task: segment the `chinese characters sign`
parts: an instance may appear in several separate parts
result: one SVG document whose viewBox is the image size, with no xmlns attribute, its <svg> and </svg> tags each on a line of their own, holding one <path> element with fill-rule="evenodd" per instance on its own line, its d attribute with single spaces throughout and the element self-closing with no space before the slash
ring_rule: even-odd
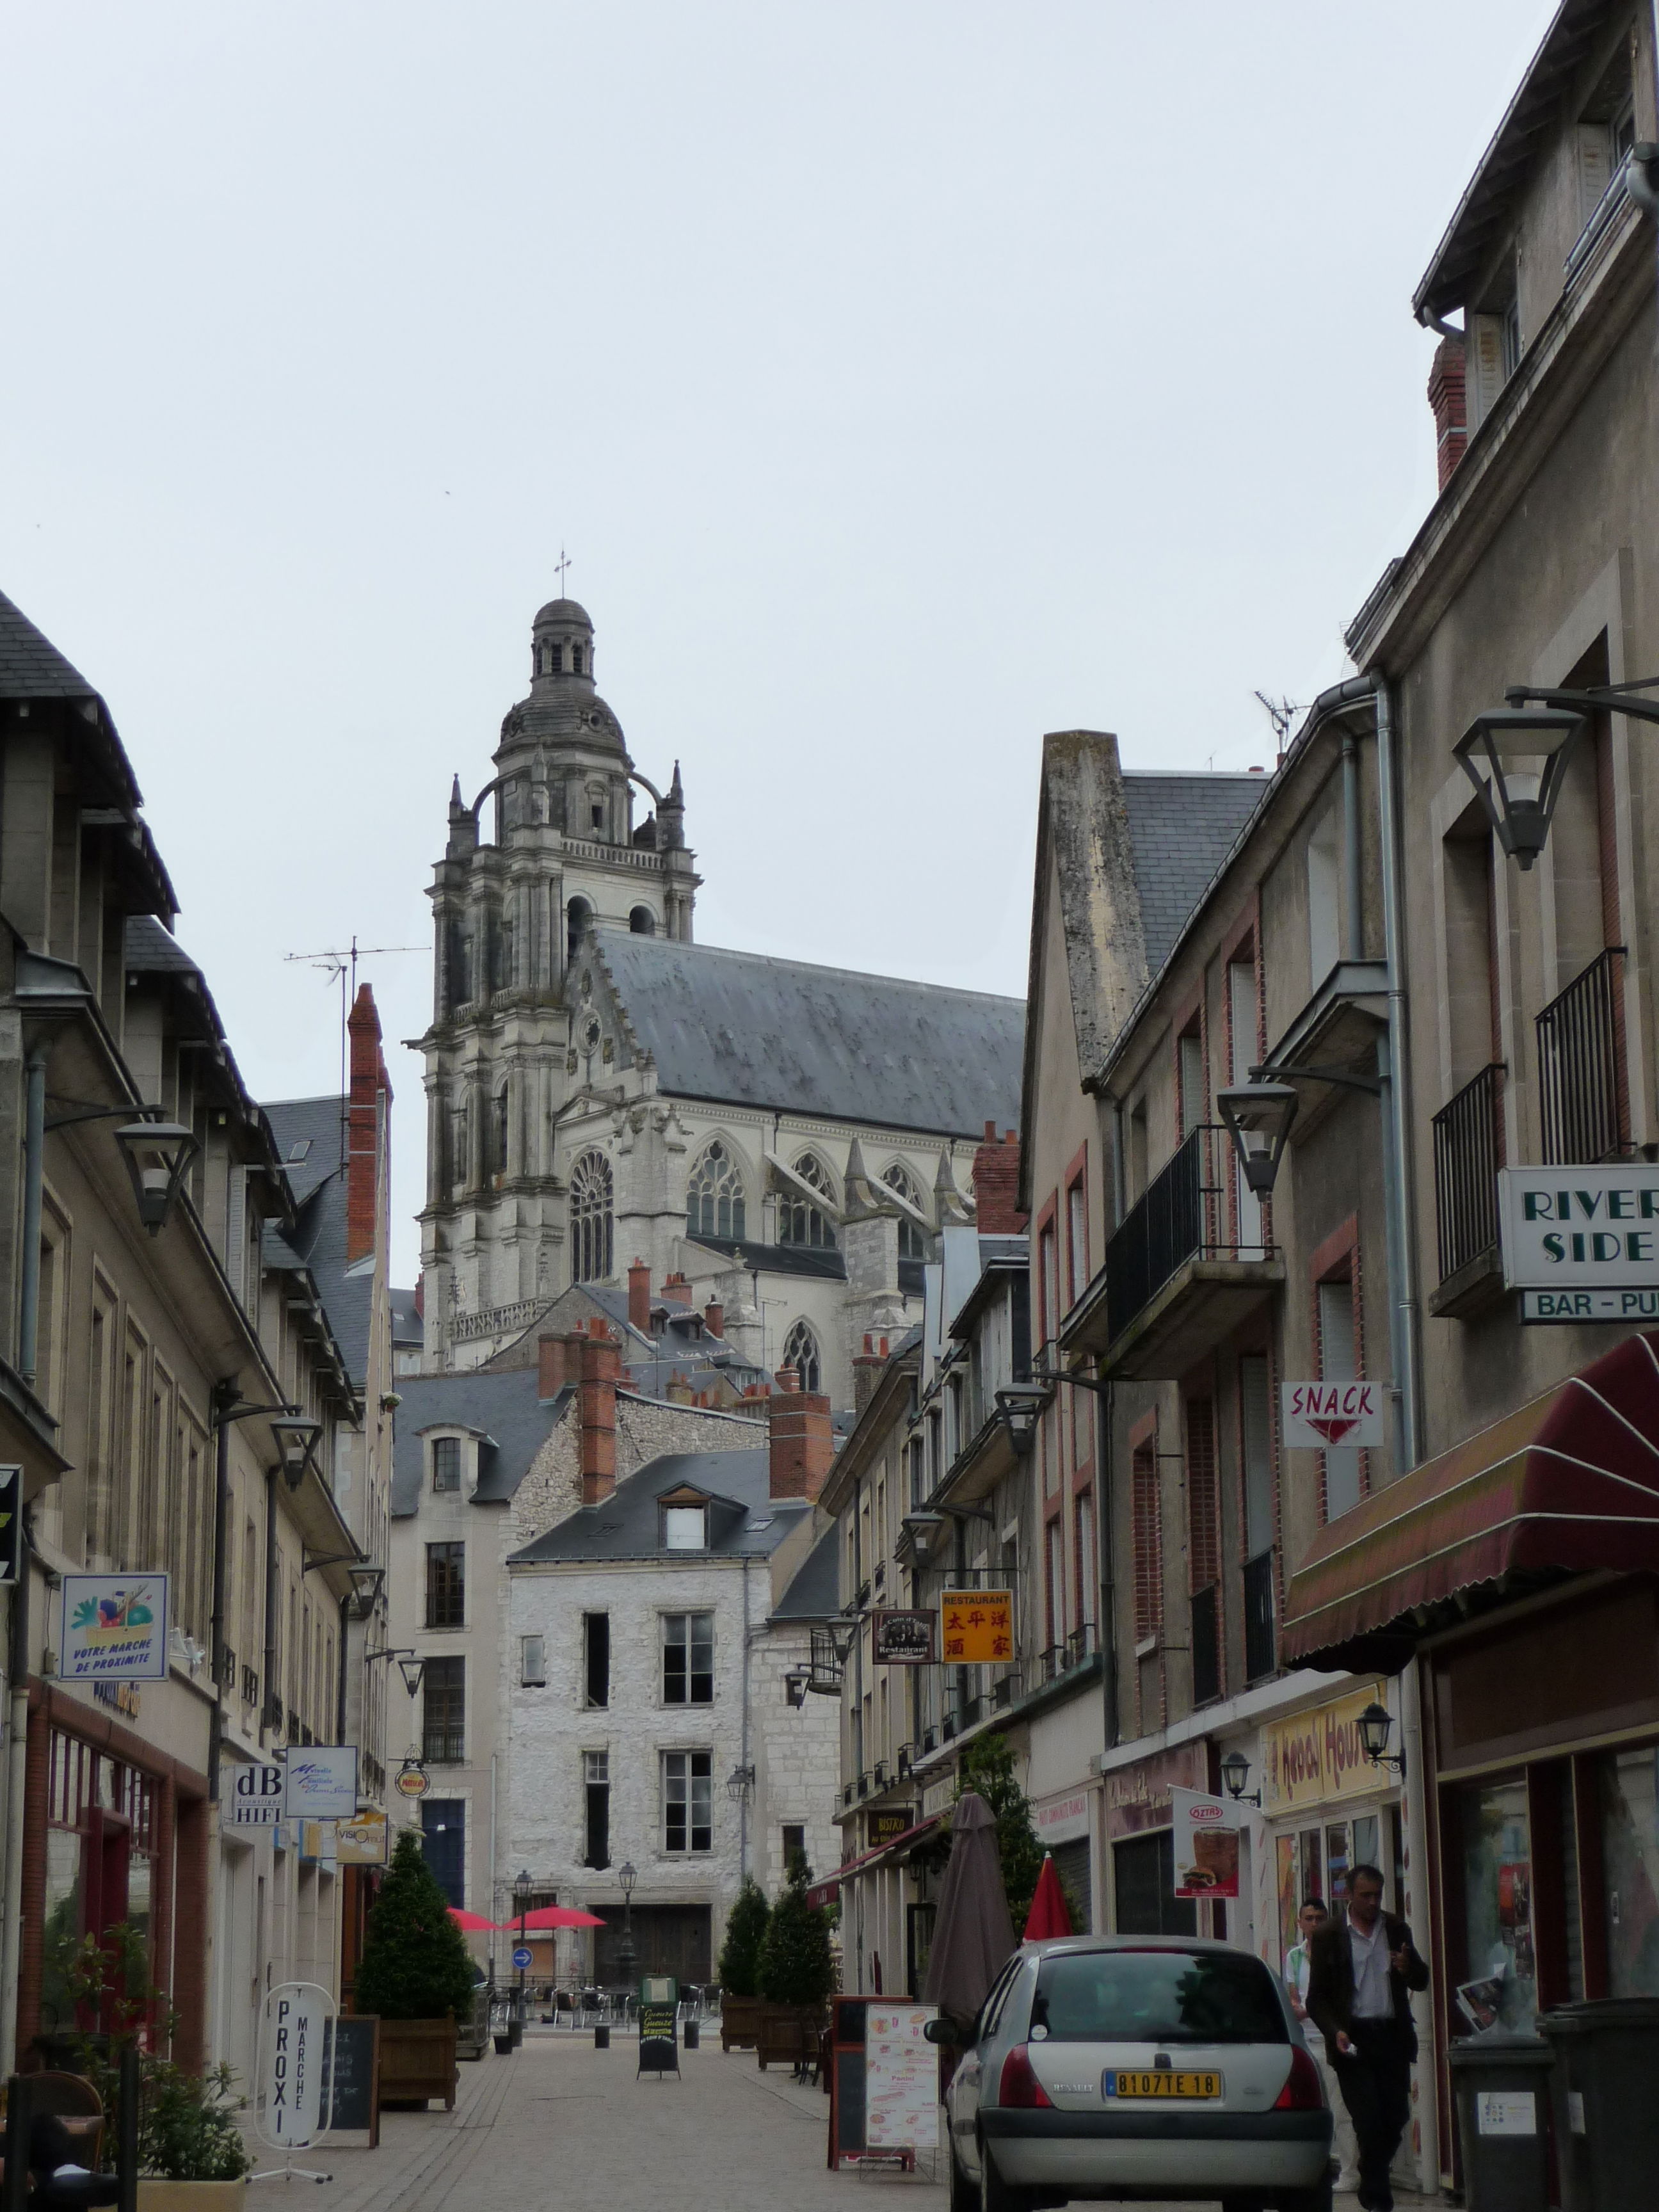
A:
<svg viewBox="0 0 1659 2212">
<path fill-rule="evenodd" d="M 946 1591 L 940 1596 L 941 1658 L 947 1664 L 1004 1664 L 1014 1656 L 1013 1591 L 1005 1589 Z"/>
<path fill-rule="evenodd" d="M 167 1680 L 169 1582 L 167 1573 L 121 1577 L 67 1574 L 63 1579 L 63 1630 L 59 1673 L 64 1680 Z"/>
</svg>

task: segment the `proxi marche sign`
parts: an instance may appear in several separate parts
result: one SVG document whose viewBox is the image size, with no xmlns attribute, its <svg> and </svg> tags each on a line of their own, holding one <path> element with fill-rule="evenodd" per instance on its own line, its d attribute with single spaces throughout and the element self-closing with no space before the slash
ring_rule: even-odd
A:
<svg viewBox="0 0 1659 2212">
<path fill-rule="evenodd" d="M 327 1990 L 311 1983 L 291 1982 L 275 1986 L 266 1997 L 261 2024 L 258 2068 L 259 2100 L 256 2117 L 258 2131 L 265 2142 L 284 2150 L 307 2148 L 325 2128 L 323 2090 L 325 2038 L 336 2015 L 334 2002 Z"/>
<path fill-rule="evenodd" d="M 1377 1449 L 1384 1443 L 1384 1386 L 1373 1381 L 1334 1379 L 1281 1383 L 1281 1425 L 1285 1446 L 1328 1449 L 1340 1447 Z"/>
</svg>

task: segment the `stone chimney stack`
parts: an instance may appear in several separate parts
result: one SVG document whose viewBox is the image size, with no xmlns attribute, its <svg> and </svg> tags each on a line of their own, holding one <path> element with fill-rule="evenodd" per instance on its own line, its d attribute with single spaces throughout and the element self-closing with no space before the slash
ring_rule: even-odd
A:
<svg viewBox="0 0 1659 2212">
<path fill-rule="evenodd" d="M 1427 392 L 1436 423 L 1438 488 L 1443 491 L 1466 449 L 1468 441 L 1466 394 L 1466 356 L 1463 343 L 1446 337 L 1437 349 L 1431 368 Z"/>
<path fill-rule="evenodd" d="M 628 1269 L 628 1316 L 630 1325 L 642 1335 L 650 1335 L 650 1270 L 647 1264 L 635 1258 Z"/>
<path fill-rule="evenodd" d="M 830 1402 L 827 1395 L 799 1392 L 793 1369 L 782 1369 L 777 1376 L 778 1388 L 769 1400 L 769 1493 L 773 1498 L 817 1499 L 835 1455 Z"/>
<path fill-rule="evenodd" d="M 381 1048 L 382 1031 L 371 987 L 366 982 L 360 987 L 348 1019 L 349 1084 L 348 1116 L 346 1261 L 349 1266 L 372 1255 L 374 1249 L 384 1122 L 392 1096 Z"/>
<path fill-rule="evenodd" d="M 723 1339 L 725 1325 L 723 1304 L 718 1299 L 711 1299 L 707 1303 L 704 1311 L 704 1326 L 708 1336 L 717 1339 Z"/>
<path fill-rule="evenodd" d="M 975 1151 L 972 1170 L 977 1228 L 981 1235 L 1018 1235 L 1025 1231 L 1028 1217 L 1017 1207 L 1020 1160 L 1018 1133 L 1010 1129 L 1000 1143 L 994 1121 L 986 1122 L 983 1143 Z"/>
<path fill-rule="evenodd" d="M 599 1504 L 607 1499 L 616 1487 L 616 1427 L 617 1388 L 622 1368 L 620 1346 L 605 1330 L 602 1322 L 590 1322 L 590 1334 L 572 1345 L 580 1356 L 580 1475 L 583 1505 Z"/>
</svg>

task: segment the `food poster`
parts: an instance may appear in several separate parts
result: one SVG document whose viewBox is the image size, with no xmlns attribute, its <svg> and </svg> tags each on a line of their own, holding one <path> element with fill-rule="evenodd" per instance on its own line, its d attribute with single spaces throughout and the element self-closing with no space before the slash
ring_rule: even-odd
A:
<svg viewBox="0 0 1659 2212">
<path fill-rule="evenodd" d="M 1243 1816 L 1237 1804 L 1178 1787 L 1171 1788 L 1175 1897 L 1178 1899 L 1237 1899 L 1240 1893 L 1240 1822 Z"/>
<path fill-rule="evenodd" d="M 938 2049 L 923 2036 L 925 2025 L 938 2016 L 934 2006 L 871 2002 L 865 2020 L 866 2111 L 865 2141 L 870 2149 L 920 2149 L 932 2154 L 938 2147 L 939 2124 Z"/>
</svg>

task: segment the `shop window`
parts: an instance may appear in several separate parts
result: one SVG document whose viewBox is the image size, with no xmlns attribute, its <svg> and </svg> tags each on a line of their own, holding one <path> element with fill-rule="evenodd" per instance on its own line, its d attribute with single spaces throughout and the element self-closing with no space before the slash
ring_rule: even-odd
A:
<svg viewBox="0 0 1659 2212">
<path fill-rule="evenodd" d="M 1610 1753 L 1601 1761 L 1601 1809 L 1608 1965 L 1608 1997 L 1659 1997 L 1659 1751 L 1649 1747 L 1638 1750 Z"/>
<path fill-rule="evenodd" d="M 1519 1779 L 1465 1788 L 1460 1800 L 1465 1917 L 1464 1983 L 1480 1985 L 1473 1994 L 1493 2007 L 1505 2030 L 1530 2033 L 1537 2009 L 1530 1828 L 1526 1781 Z"/>
<path fill-rule="evenodd" d="M 1116 1908 L 1115 1928 L 1119 1934 L 1175 1935 L 1194 1936 L 1197 1932 L 1196 1905 L 1190 1899 L 1177 1899 L 1174 1894 L 1174 1860 L 1172 1831 L 1165 1829 L 1116 1842 L 1113 1848 L 1113 1872 Z"/>
<path fill-rule="evenodd" d="M 1090 1841 L 1087 1836 L 1053 1846 L 1052 1855 L 1054 1867 L 1068 1905 L 1073 1932 L 1082 1934 L 1092 1929 L 1092 1889 Z"/>
</svg>

